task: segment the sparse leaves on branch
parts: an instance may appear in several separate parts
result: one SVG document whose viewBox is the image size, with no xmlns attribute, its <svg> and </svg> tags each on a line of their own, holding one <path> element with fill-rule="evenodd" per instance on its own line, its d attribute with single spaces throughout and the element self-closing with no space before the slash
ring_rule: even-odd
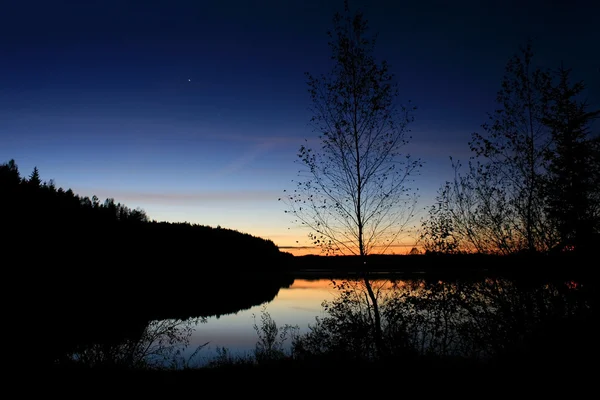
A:
<svg viewBox="0 0 600 400">
<path fill-rule="evenodd" d="M 509 60 L 498 96 L 499 109 L 490 115 L 490 122 L 482 126 L 485 134 L 475 133 L 469 145 L 475 156 L 464 173 L 459 172 L 460 163 L 454 164 L 456 172 L 454 182 L 448 182 L 440 189 L 436 204 L 431 207 L 427 219 L 423 221 L 421 238 L 423 246 L 430 251 L 451 253 L 458 251 L 507 254 L 522 252 L 544 252 L 556 248 L 591 248 L 591 243 L 598 240 L 600 224 L 600 167 L 599 138 L 591 136 L 590 123 L 600 115 L 600 111 L 589 111 L 588 104 L 578 99 L 585 86 L 580 82 L 573 84 L 569 82 L 569 70 L 562 68 L 555 72 L 533 67 L 533 51 L 530 44 Z"/>
<path fill-rule="evenodd" d="M 283 199 L 297 222 L 310 230 L 309 237 L 314 245 L 320 247 L 327 253 L 366 255 L 375 252 L 384 252 L 397 242 L 414 209 L 416 199 L 409 185 L 411 175 L 417 171 L 421 161 L 414 160 L 404 152 L 404 147 L 409 139 L 407 126 L 413 119 L 414 106 L 397 104 L 398 88 L 386 62 L 377 62 L 373 55 L 375 39 L 368 36 L 367 22 L 361 13 L 350 14 L 346 7 L 346 14 L 335 14 L 334 29 L 329 33 L 333 67 L 329 73 L 321 76 L 307 75 L 313 115 L 311 123 L 321 143 L 320 148 L 312 148 L 307 141 L 299 150 L 297 161 L 302 167 L 294 190 Z"/>
</svg>

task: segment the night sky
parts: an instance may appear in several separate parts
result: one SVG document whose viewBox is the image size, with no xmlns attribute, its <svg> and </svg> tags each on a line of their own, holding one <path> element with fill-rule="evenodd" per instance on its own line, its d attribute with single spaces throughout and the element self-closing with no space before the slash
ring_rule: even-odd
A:
<svg viewBox="0 0 600 400">
<path fill-rule="evenodd" d="M 43 180 L 55 179 L 56 185 L 86 196 L 110 197 L 132 208 L 141 207 L 155 220 L 188 222 L 230 228 L 273 240 L 281 249 L 306 244 L 306 233 L 293 225 L 278 200 L 284 189 L 292 189 L 298 166 L 293 163 L 303 140 L 316 138 L 309 125 L 309 100 L 304 72 L 318 74 L 328 69 L 330 55 L 326 37 L 334 11 L 343 9 L 343 0 L 193 1 L 5 0 L 0 13 L 0 163 L 14 158 L 24 176 L 37 166 Z M 573 78 L 585 80 L 590 104 L 600 107 L 600 1 L 408 1 L 356 0 L 349 3 L 364 10 L 373 32 L 379 32 L 377 56 L 388 61 L 400 84 L 400 100 L 412 100 L 418 108 L 412 128 L 413 139 L 407 150 L 426 161 L 415 183 L 422 193 L 419 209 L 430 204 L 438 187 L 453 175 L 448 156 L 464 160 L 469 157 L 468 140 L 495 107 L 494 101 L 507 59 L 531 36 L 538 64 L 553 68 L 563 64 L 573 68 Z"/>
</svg>

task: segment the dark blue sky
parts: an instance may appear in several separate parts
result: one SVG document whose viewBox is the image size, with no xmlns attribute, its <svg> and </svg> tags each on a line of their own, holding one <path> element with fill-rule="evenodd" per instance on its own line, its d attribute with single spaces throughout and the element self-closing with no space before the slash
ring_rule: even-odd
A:
<svg viewBox="0 0 600 400">
<path fill-rule="evenodd" d="M 331 15 L 343 6 L 343 1 L 265 1 L 94 1 L 14 1 L 3 2 L 0 18 L 0 163 L 14 158 L 25 175 L 36 165 L 45 179 L 53 178 L 58 186 L 69 187 L 83 195 L 111 197 L 132 207 L 143 207 L 154 219 L 224 226 L 271 239 L 281 246 L 301 244 L 305 233 L 292 226 L 277 199 L 296 176 L 295 154 L 303 139 L 316 137 L 308 125 L 308 98 L 304 72 L 325 73 L 329 60 L 326 32 L 331 26 Z M 586 81 L 590 103 L 600 107 L 600 7 L 594 1 L 409 1 L 356 0 L 349 3 L 364 10 L 373 32 L 379 32 L 377 55 L 388 61 L 400 84 L 400 100 L 411 100 L 418 106 L 410 152 L 427 162 L 416 182 L 423 192 L 422 207 L 430 203 L 437 187 L 452 175 L 447 157 L 467 158 L 469 137 L 486 119 L 486 113 L 492 111 L 506 61 L 529 38 L 533 38 L 537 63 L 550 68 L 563 63 L 573 69 L 573 77 Z"/>
</svg>

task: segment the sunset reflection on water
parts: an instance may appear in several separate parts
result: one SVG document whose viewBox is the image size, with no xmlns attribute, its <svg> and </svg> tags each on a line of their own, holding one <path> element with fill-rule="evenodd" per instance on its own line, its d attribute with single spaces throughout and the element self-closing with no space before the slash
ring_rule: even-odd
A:
<svg viewBox="0 0 600 400">
<path fill-rule="evenodd" d="M 301 332 L 307 331 L 309 324 L 314 323 L 316 316 L 323 316 L 322 304 L 324 300 L 332 300 L 336 292 L 330 279 L 309 280 L 301 279 L 296 279 L 290 287 L 280 289 L 278 294 L 271 302 L 255 306 L 249 309 L 240 311 L 234 314 L 208 318 L 206 323 L 199 324 L 191 339 L 190 352 L 198 346 L 204 343 L 209 343 L 199 354 L 200 358 L 206 360 L 215 355 L 217 347 L 226 348 L 234 354 L 244 355 L 248 354 L 254 350 L 258 337 L 253 327 L 255 315 L 257 323 L 260 323 L 260 315 L 264 307 L 279 327 L 289 324 L 298 326 Z"/>
</svg>

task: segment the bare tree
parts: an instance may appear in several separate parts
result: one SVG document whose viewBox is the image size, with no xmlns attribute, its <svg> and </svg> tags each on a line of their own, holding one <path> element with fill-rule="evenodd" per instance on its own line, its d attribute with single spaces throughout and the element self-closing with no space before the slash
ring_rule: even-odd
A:
<svg viewBox="0 0 600 400">
<path fill-rule="evenodd" d="M 431 208 L 429 218 L 424 224 L 424 233 L 421 237 L 425 242 L 434 247 L 451 245 L 454 251 L 460 242 L 462 250 L 506 254 L 525 250 L 531 252 L 548 250 L 555 242 L 555 238 L 549 226 L 543 192 L 547 165 L 547 152 L 552 144 L 552 136 L 544 121 L 548 105 L 546 93 L 551 84 L 551 77 L 547 71 L 533 67 L 533 47 L 529 44 L 508 61 L 500 89 L 497 94 L 498 109 L 489 115 L 490 122 L 481 125 L 485 133 L 474 133 L 469 145 L 476 158 L 469 163 L 468 170 L 462 174 L 458 171 L 460 163 L 454 165 L 457 171 L 454 182 L 448 182 L 439 193 L 438 203 Z M 443 243 L 436 243 L 439 238 L 443 238 Z"/>
<path fill-rule="evenodd" d="M 311 121 L 323 146 L 315 151 L 306 144 L 299 149 L 298 160 L 302 167 L 296 189 L 283 199 L 297 222 L 310 229 L 309 238 L 327 254 L 336 253 L 365 257 L 370 254 L 384 252 L 396 243 L 415 210 L 416 194 L 409 188 L 409 179 L 420 165 L 420 160 L 414 160 L 402 151 L 409 138 L 407 126 L 413 119 L 414 106 L 406 107 L 397 103 L 398 89 L 386 62 L 376 62 L 373 53 L 376 40 L 368 36 L 368 24 L 361 12 L 351 14 L 346 1 L 344 14 L 336 13 L 333 20 L 334 29 L 329 33 L 333 64 L 332 71 L 319 77 L 307 74 L 313 114 Z M 377 349 L 381 350 L 381 323 L 376 294 L 371 286 L 366 266 L 363 275 L 373 317 Z"/>
<path fill-rule="evenodd" d="M 522 236 L 515 230 L 515 222 L 518 218 L 516 211 L 510 204 L 510 198 L 502 177 L 490 171 L 489 165 L 478 162 L 469 162 L 466 173 L 461 171 L 462 164 L 451 159 L 455 174 L 453 181 L 446 182 L 438 191 L 435 203 L 428 209 L 428 214 L 422 222 L 419 244 L 428 252 L 441 253 L 469 253 L 473 252 L 493 254 L 510 254 L 522 248 L 523 243 Z"/>
<path fill-rule="evenodd" d="M 421 163 L 401 151 L 407 142 L 407 126 L 413 119 L 411 112 L 415 109 L 397 104 L 398 89 L 385 61 L 377 63 L 373 56 L 375 40 L 367 37 L 367 23 L 360 12 L 350 16 L 347 4 L 344 15 L 336 14 L 333 21 L 335 29 L 329 35 L 334 65 L 329 74 L 316 77 L 307 73 L 313 116 L 311 121 L 323 146 L 316 151 L 306 145 L 301 147 L 298 156 L 302 166 L 296 188 L 284 198 L 295 221 L 310 229 L 310 239 L 326 252 L 365 256 L 376 252 L 381 254 L 397 242 L 406 224 L 413 215 L 416 197 L 409 187 L 409 177 Z"/>
<path fill-rule="evenodd" d="M 519 53 L 510 59 L 506 66 L 506 71 L 501 88 L 497 95 L 497 102 L 500 106 L 490 117 L 490 123 L 482 125 L 486 135 L 475 133 L 470 147 L 477 155 L 485 158 L 487 173 L 496 175 L 507 197 L 506 206 L 512 208 L 514 219 L 510 225 L 522 239 L 518 250 L 525 249 L 529 251 L 544 250 L 547 246 L 547 241 L 543 234 L 547 233 L 542 192 L 545 169 L 544 154 L 551 142 L 551 136 L 543 121 L 547 104 L 544 95 L 550 83 L 549 73 L 539 68 L 534 69 L 532 61 L 534 54 L 530 42 Z"/>
</svg>

